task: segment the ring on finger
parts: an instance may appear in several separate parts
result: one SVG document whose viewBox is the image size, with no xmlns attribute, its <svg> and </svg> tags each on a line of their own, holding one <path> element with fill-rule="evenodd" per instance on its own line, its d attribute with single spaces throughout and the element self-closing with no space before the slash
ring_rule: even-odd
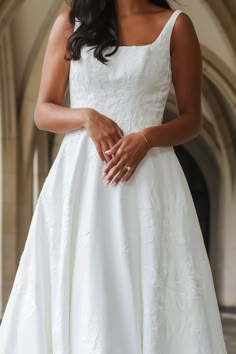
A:
<svg viewBox="0 0 236 354">
<path fill-rule="evenodd" d="M 124 166 L 124 168 L 128 170 L 128 173 L 130 171 L 131 167 L 132 166 Z"/>
</svg>

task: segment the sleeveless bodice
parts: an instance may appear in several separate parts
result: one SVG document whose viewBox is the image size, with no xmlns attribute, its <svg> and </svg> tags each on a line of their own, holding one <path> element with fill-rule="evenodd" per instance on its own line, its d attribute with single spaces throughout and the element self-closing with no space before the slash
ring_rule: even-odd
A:
<svg viewBox="0 0 236 354">
<path fill-rule="evenodd" d="M 81 53 L 81 59 L 77 61 L 71 59 L 69 78 L 70 103 L 71 108 L 80 107 L 92 107 L 115 121 L 122 128 L 125 133 L 136 131 L 145 127 L 162 123 L 162 120 L 166 102 L 170 88 L 172 79 L 170 49 L 170 42 L 172 30 L 176 19 L 178 15 L 183 10 L 175 10 L 169 18 L 160 34 L 153 43 L 141 46 L 119 46 L 117 52 L 108 58 L 108 63 L 106 66 L 94 57 L 92 47 L 83 47 Z M 108 47 L 105 52 L 109 53 L 114 47 Z M 75 25 L 75 31 L 79 25 L 78 19 Z"/>
</svg>

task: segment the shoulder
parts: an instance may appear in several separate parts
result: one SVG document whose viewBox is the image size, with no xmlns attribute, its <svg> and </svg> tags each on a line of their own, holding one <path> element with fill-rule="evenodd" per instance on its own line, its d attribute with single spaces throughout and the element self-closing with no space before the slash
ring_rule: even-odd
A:
<svg viewBox="0 0 236 354">
<path fill-rule="evenodd" d="M 67 50 L 68 40 L 71 35 L 74 31 L 74 26 L 70 23 L 69 14 L 70 10 L 69 9 L 65 9 L 57 15 L 54 21 L 49 34 L 48 39 L 47 52 L 49 52 L 51 57 L 52 57 L 59 54 L 60 56 L 64 56 L 65 51 Z"/>
<path fill-rule="evenodd" d="M 183 11 L 181 10 L 180 14 L 179 12 L 178 14 L 175 23 L 174 22 L 173 32 L 172 36 L 176 38 L 180 37 L 185 38 L 193 36 L 195 34 L 196 34 L 195 30 L 194 25 L 190 16 Z"/>
<path fill-rule="evenodd" d="M 66 26 L 70 25 L 69 17 L 70 11 L 71 10 L 67 8 L 65 9 L 58 14 L 55 20 L 55 24 L 59 25 L 60 26 Z"/>
<path fill-rule="evenodd" d="M 191 19 L 183 10 L 165 9 L 162 8 L 161 10 L 158 10 L 158 12 L 154 12 L 155 20 L 158 23 L 163 26 L 169 21 L 176 11 L 180 11 L 177 15 L 174 22 L 174 27 L 175 31 L 187 31 L 191 28 L 193 28 L 193 23 Z"/>
<path fill-rule="evenodd" d="M 189 15 L 185 13 L 185 12 L 181 10 L 177 17 L 173 27 L 171 39 L 171 48 L 173 49 L 176 47 L 182 47 L 183 50 L 185 47 L 190 49 L 194 47 L 198 47 L 200 46 L 193 22 Z"/>
<path fill-rule="evenodd" d="M 178 13 L 175 23 L 174 28 L 175 33 L 176 32 L 184 32 L 182 33 L 189 31 L 189 30 L 193 31 L 194 30 L 194 26 L 192 20 L 189 15 L 182 10 Z M 171 12 L 174 13 L 175 11 Z"/>
<path fill-rule="evenodd" d="M 65 38 L 63 39 L 68 38 L 69 35 L 73 32 L 74 28 L 73 24 L 71 24 L 69 17 L 70 9 L 66 8 L 57 15 L 52 26 L 51 32 L 50 35 L 52 37 L 60 39 Z"/>
</svg>

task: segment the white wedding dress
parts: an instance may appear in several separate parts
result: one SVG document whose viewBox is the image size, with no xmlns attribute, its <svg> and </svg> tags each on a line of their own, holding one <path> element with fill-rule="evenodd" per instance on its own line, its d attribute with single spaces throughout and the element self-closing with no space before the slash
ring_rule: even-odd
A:
<svg viewBox="0 0 236 354">
<path fill-rule="evenodd" d="M 104 166 L 86 129 L 82 128 L 65 133 L 60 149 L 41 190 L 35 209 L 12 289 L 0 328 L 0 354 L 226 354 L 225 345 L 212 275 L 197 215 L 185 176 L 172 146 L 151 148 L 127 183 L 106 184 L 102 176 Z M 126 135 L 148 126 L 162 124 L 163 114 L 172 79 L 169 48 L 172 29 L 181 10 L 174 10 L 158 38 L 152 44 L 140 46 L 121 46 L 115 54 L 109 58 L 109 64 L 105 65 L 93 57 L 92 47 L 83 47 L 81 60 L 71 62 L 69 80 L 71 107 L 92 107 L 116 121 Z"/>
</svg>

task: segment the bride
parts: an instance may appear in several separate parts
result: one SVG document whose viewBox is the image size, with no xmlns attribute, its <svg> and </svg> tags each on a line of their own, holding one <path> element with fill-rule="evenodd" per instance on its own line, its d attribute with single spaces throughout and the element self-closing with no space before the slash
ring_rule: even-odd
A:
<svg viewBox="0 0 236 354">
<path fill-rule="evenodd" d="M 0 354 L 226 354 L 226 350 L 212 275 L 197 215 L 186 179 L 173 147 L 196 137 L 202 130 L 201 95 L 202 62 L 200 46 L 191 18 L 181 10 L 172 10 L 166 0 L 73 0 L 70 7 L 57 16 L 50 33 L 43 63 L 40 87 L 34 117 L 37 129 L 64 134 L 62 144 L 42 188 L 33 216 L 25 246 L 0 329 Z M 175 91 L 178 114 L 174 120 L 163 124 L 163 115 L 172 82 Z M 62 107 L 62 101 L 68 84 L 70 93 L 70 107 Z"/>
</svg>

